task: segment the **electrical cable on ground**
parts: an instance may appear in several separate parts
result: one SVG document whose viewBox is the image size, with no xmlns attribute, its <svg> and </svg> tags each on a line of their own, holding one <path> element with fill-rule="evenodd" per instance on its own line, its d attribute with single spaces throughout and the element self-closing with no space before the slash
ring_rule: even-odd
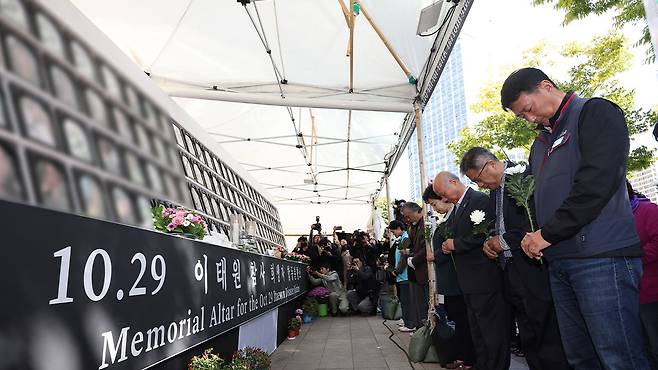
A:
<svg viewBox="0 0 658 370">
<path fill-rule="evenodd" d="M 395 334 L 391 328 L 386 325 L 386 318 L 382 323 L 391 333 L 391 335 L 387 338 L 392 342 L 401 350 L 402 350 L 406 357 L 412 369 L 415 369 L 411 360 L 406 350 L 405 350 L 394 340 L 392 338 Z"/>
</svg>

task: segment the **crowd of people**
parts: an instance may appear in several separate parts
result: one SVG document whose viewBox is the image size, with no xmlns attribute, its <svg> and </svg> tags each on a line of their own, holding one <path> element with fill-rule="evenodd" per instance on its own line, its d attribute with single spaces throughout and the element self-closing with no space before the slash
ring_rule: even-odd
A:
<svg viewBox="0 0 658 370">
<path fill-rule="evenodd" d="M 658 370 L 658 206 L 636 191 L 625 178 L 630 141 L 623 112 L 615 103 L 599 98 L 584 99 L 572 92 L 563 92 L 538 68 L 523 68 L 508 76 L 501 91 L 502 108 L 536 125 L 538 135 L 531 149 L 527 166 L 499 158 L 489 149 L 474 146 L 461 158 L 460 172 L 482 191 L 463 183 L 459 175 L 440 171 L 423 193 L 423 199 L 434 211 L 431 234 L 426 231 L 423 209 L 415 202 L 398 203 L 395 219 L 388 224 L 390 239 L 380 242 L 357 230 L 348 238 L 339 238 L 334 230 L 334 243 L 317 235 L 298 241 L 298 252 L 309 255 L 317 267 L 308 274 L 314 284 L 323 284 L 332 291 L 331 308 L 333 314 L 375 314 L 382 291 L 393 285 L 402 307 L 401 332 L 412 332 L 423 326 L 432 311 L 437 313 L 433 320 L 448 322 L 455 329 L 449 340 L 454 345 L 445 367 L 484 370 L 508 370 L 515 334 L 531 369 L 649 369 Z M 430 286 L 433 281 L 439 298 L 435 310 L 428 310 Z M 428 274 L 433 263 L 436 276 L 433 280 Z"/>
</svg>

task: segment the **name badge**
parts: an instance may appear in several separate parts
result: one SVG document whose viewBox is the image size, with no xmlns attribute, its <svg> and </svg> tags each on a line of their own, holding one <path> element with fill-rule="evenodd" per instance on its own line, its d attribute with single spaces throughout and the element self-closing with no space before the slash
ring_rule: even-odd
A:
<svg viewBox="0 0 658 370">
<path fill-rule="evenodd" d="M 548 155 L 549 155 L 561 146 L 562 146 L 568 142 L 570 136 L 566 130 L 560 134 L 560 135 L 553 143 L 550 150 L 549 149 Z"/>
</svg>

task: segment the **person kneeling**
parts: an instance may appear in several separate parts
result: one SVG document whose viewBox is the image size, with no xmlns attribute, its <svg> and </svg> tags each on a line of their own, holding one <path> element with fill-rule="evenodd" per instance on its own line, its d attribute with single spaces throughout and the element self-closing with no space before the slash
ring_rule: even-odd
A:
<svg viewBox="0 0 658 370">
<path fill-rule="evenodd" d="M 329 304 L 332 315 L 336 315 L 339 309 L 342 314 L 346 314 L 349 308 L 346 292 L 341 282 L 337 273 L 331 269 L 329 262 L 320 264 L 319 271 L 313 271 L 309 272 L 309 279 L 313 285 L 323 285 L 330 290 Z"/>
<path fill-rule="evenodd" d="M 371 267 L 363 264 L 360 258 L 354 258 L 350 267 L 348 274 L 348 285 L 354 288 L 347 292 L 347 298 L 352 309 L 352 310 L 360 312 L 362 314 L 366 315 L 375 313 L 376 308 L 372 297 L 376 297 L 378 292 L 376 279 Z"/>
</svg>

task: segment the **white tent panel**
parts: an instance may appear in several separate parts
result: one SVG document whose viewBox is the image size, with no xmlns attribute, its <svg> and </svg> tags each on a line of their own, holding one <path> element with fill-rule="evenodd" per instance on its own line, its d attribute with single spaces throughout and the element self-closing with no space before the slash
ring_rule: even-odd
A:
<svg viewBox="0 0 658 370">
<path fill-rule="evenodd" d="M 160 85 L 189 114 L 268 191 L 278 206 L 286 233 L 304 232 L 317 214 L 323 217 L 323 223 L 343 225 L 348 229 L 363 228 L 371 210 L 366 202 L 378 191 L 391 151 L 404 145 L 413 126 L 405 119 L 419 93 L 367 20 L 363 8 L 355 20 L 353 52 L 353 91 L 350 91 L 350 59 L 346 55 L 349 43 L 349 30 L 339 0 L 263 0 L 244 6 L 234 0 L 154 0 L 101 2 L 94 0 L 73 0 L 74 4 Z M 466 0 L 457 5 L 445 2 L 444 11 L 454 5 L 458 16 L 448 22 L 440 38 L 416 36 L 416 27 L 421 9 L 434 1 L 430 0 L 359 0 L 414 77 L 420 78 L 424 89 L 431 88 L 466 15 L 472 1 Z M 429 74 L 424 74 L 433 44 L 436 50 L 429 62 Z M 312 107 L 334 108 L 352 105 L 353 111 Z M 237 103 L 241 98 L 261 105 Z M 287 104 L 293 108 L 264 104 Z M 271 49 L 271 61 L 265 48 Z M 349 8 L 349 0 L 342 1 Z"/>
</svg>

